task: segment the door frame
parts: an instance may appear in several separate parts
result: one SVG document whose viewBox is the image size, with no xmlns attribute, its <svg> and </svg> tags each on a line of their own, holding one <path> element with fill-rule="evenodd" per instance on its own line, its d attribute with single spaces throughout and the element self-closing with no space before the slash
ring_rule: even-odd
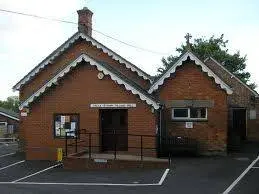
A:
<svg viewBox="0 0 259 194">
<path fill-rule="evenodd" d="M 247 131 L 247 127 L 248 121 L 247 123 L 248 119 L 248 109 L 245 107 L 233 107 L 231 108 L 232 114 L 232 124 L 231 124 L 233 128 L 233 111 L 236 110 L 245 110 L 245 139 L 246 139 L 248 134 Z"/>
<path fill-rule="evenodd" d="M 245 107 L 229 107 L 228 112 L 228 123 L 227 140 L 227 147 L 228 151 L 235 151 L 240 149 L 240 147 L 243 143 L 243 141 L 247 139 L 247 134 L 248 128 L 247 130 L 248 116 L 248 109 Z M 236 131 L 234 127 L 235 127 L 234 120 L 234 111 L 238 111 L 239 110 L 243 110 L 245 115 L 244 116 L 245 121 L 244 126 L 245 128 L 243 132 L 239 131 Z M 240 133 L 239 134 L 239 136 L 235 135 L 236 132 Z M 244 140 L 243 138 L 244 136 Z"/>
<path fill-rule="evenodd" d="M 104 151 L 103 146 L 103 137 L 102 132 L 103 134 L 102 118 L 102 113 L 106 110 L 126 110 L 126 115 L 127 119 L 126 117 L 127 127 L 127 135 L 128 133 L 128 109 L 126 108 L 101 108 L 103 109 L 99 109 L 99 152 L 103 152 Z M 128 135 L 127 137 L 127 142 L 128 140 Z M 128 141 L 127 143 L 127 148 L 128 146 Z M 127 149 L 128 151 L 128 148 Z"/>
</svg>

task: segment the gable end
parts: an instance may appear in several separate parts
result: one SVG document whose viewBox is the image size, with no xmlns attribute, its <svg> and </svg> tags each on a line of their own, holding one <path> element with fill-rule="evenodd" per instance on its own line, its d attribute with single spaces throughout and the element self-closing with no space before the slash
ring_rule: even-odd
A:
<svg viewBox="0 0 259 194">
<path fill-rule="evenodd" d="M 22 103 L 19 107 L 20 111 L 21 110 L 25 107 L 26 107 L 38 97 L 46 91 L 46 89 L 57 83 L 59 79 L 68 73 L 73 67 L 77 66 L 77 64 L 83 61 L 89 62 L 90 65 L 95 66 L 96 66 L 98 70 L 102 72 L 106 75 L 109 75 L 113 81 L 115 81 L 120 85 L 124 85 L 125 89 L 132 92 L 132 94 L 135 94 L 139 96 L 141 100 L 145 101 L 147 104 L 153 106 L 154 109 L 159 109 L 159 104 L 153 100 L 150 96 L 137 89 L 133 86 L 125 81 L 115 74 L 96 61 L 85 54 L 83 54 L 80 56 L 74 61 L 68 65 L 50 80 L 43 86 L 37 91 L 23 102 Z"/>
<path fill-rule="evenodd" d="M 33 77 L 48 65 L 52 63 L 54 59 L 64 52 L 65 50 L 71 46 L 74 42 L 80 38 L 81 38 L 87 41 L 91 42 L 91 44 L 97 48 L 102 50 L 103 52 L 107 54 L 115 60 L 122 64 L 125 64 L 126 68 L 130 69 L 132 72 L 136 72 L 139 76 L 146 80 L 147 80 L 151 83 L 152 81 L 149 75 L 128 61 L 126 60 L 116 53 L 100 43 L 91 37 L 88 36 L 81 32 L 77 32 L 63 44 L 52 53 L 31 71 L 25 76 L 14 86 L 13 85 L 13 90 L 20 90 L 21 86 L 25 84 Z"/>
<path fill-rule="evenodd" d="M 208 76 L 214 78 L 215 83 L 221 85 L 219 86 L 227 92 L 227 94 L 232 94 L 233 92 L 231 88 L 213 72 L 200 60 L 193 54 L 191 52 L 187 51 L 186 53 L 182 55 L 178 61 L 161 76 L 150 88 L 148 92 L 151 94 L 153 91 L 157 90 L 159 86 L 163 85 L 165 79 L 170 77 L 171 74 L 175 72 L 177 67 L 182 65 L 184 61 L 185 61 L 189 58 L 194 61 L 196 65 L 201 66 L 202 71 L 206 73 L 207 73 Z"/>
</svg>

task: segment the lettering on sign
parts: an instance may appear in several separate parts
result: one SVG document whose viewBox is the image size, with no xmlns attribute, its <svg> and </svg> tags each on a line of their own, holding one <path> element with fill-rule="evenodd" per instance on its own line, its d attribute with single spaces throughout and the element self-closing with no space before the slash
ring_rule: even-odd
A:
<svg viewBox="0 0 259 194">
<path fill-rule="evenodd" d="M 128 104 L 90 104 L 90 107 L 93 108 L 132 108 L 136 107 L 136 104 L 132 103 Z"/>
<path fill-rule="evenodd" d="M 94 162 L 99 163 L 107 163 L 107 159 L 94 159 Z"/>
</svg>

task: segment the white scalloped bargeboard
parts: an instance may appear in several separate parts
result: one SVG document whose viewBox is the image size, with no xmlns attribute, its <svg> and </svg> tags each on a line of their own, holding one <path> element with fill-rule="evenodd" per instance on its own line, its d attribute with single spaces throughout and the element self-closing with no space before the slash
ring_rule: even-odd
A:
<svg viewBox="0 0 259 194">
<path fill-rule="evenodd" d="M 130 69 L 133 72 L 135 72 L 144 79 L 147 80 L 149 80 L 151 83 L 151 80 L 140 71 L 133 66 L 128 62 L 122 58 L 114 52 L 110 50 L 93 39 L 90 38 L 81 33 L 79 33 L 62 47 L 58 50 L 51 56 L 47 58 L 43 61 L 41 65 L 34 70 L 19 82 L 14 88 L 14 89 L 19 90 L 21 86 L 25 84 L 26 83 L 42 69 L 50 63 L 57 57 L 62 53 L 72 44 L 78 39 L 81 37 L 83 39 L 92 43 L 92 45 L 99 49 L 102 49 L 103 52 L 107 54 L 115 60 L 119 61 L 120 63 L 125 64 L 126 68 Z"/>
<path fill-rule="evenodd" d="M 148 92 L 151 94 L 153 91 L 157 90 L 159 86 L 163 84 L 165 79 L 170 77 L 171 73 L 173 73 L 175 72 L 177 67 L 182 65 L 184 61 L 186 61 L 188 57 L 195 62 L 196 65 L 201 66 L 203 72 L 207 73 L 209 77 L 213 77 L 216 84 L 219 84 L 221 88 L 225 90 L 227 93 L 228 94 L 232 94 L 233 92 L 227 84 L 225 83 L 215 74 L 203 63 L 199 60 L 196 56 L 189 52 L 186 52 L 168 71 L 156 82 L 151 86 Z"/>
<path fill-rule="evenodd" d="M 39 96 L 46 91 L 46 89 L 50 87 L 58 81 L 59 80 L 57 79 L 62 77 L 70 71 L 72 67 L 74 67 L 84 59 L 86 61 L 90 63 L 90 65 L 96 66 L 98 70 L 99 71 L 103 72 L 105 75 L 109 75 L 114 82 L 115 80 L 118 84 L 123 85 L 126 89 L 127 90 L 132 92 L 132 94 L 138 95 L 140 99 L 144 101 L 149 105 L 153 106 L 153 108 L 158 109 L 159 107 L 159 105 L 154 101 L 147 96 L 143 94 L 139 91 L 127 83 L 123 80 L 118 77 L 114 74 L 106 69 L 98 63 L 84 54 L 83 54 L 76 59 L 76 60 L 71 63 L 58 74 L 49 81 L 42 87 L 36 92 L 22 103 L 19 108 L 21 110 L 25 107 L 26 107 L 32 102 L 33 102 L 35 98 Z"/>
</svg>

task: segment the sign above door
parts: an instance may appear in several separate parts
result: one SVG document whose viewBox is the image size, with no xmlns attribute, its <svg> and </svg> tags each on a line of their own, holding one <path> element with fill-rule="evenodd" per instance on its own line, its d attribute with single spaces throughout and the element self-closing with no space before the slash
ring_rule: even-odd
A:
<svg viewBox="0 0 259 194">
<path fill-rule="evenodd" d="M 90 107 L 93 108 L 135 108 L 136 106 L 136 104 L 134 103 L 125 103 L 115 104 L 111 103 L 113 104 L 90 104 Z"/>
</svg>

